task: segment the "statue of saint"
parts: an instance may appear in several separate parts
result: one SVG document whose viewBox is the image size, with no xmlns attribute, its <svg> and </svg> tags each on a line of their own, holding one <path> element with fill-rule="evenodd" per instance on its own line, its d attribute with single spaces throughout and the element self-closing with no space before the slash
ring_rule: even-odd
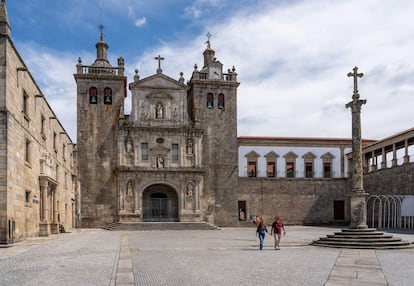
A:
<svg viewBox="0 0 414 286">
<path fill-rule="evenodd" d="M 187 154 L 193 154 L 193 143 L 191 138 L 188 138 L 187 143 Z"/>
<path fill-rule="evenodd" d="M 163 155 L 158 155 L 157 160 L 157 168 L 164 168 L 164 160 L 162 156 Z"/>
<path fill-rule="evenodd" d="M 187 187 L 187 195 L 188 197 L 192 197 L 193 195 L 193 191 L 194 187 L 192 183 L 189 183 Z"/>
<path fill-rule="evenodd" d="M 126 152 L 129 153 L 133 152 L 133 145 L 131 140 L 129 138 L 126 143 Z"/>
<path fill-rule="evenodd" d="M 158 119 L 162 119 L 163 117 L 163 108 L 161 104 L 158 104 L 156 108 L 156 118 Z"/>
</svg>

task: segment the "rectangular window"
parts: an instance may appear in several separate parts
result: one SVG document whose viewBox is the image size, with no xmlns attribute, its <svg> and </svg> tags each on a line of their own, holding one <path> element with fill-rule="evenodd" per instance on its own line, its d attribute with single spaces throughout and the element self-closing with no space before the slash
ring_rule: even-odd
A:
<svg viewBox="0 0 414 286">
<path fill-rule="evenodd" d="M 148 143 L 141 143 L 141 159 L 144 160 L 148 160 Z"/>
<path fill-rule="evenodd" d="M 65 155 L 66 147 L 64 143 L 62 146 L 62 157 L 63 161 L 66 161 Z"/>
<path fill-rule="evenodd" d="M 174 161 L 178 161 L 179 159 L 179 155 L 178 144 L 172 144 L 172 160 Z"/>
<path fill-rule="evenodd" d="M 313 178 L 313 163 L 311 162 L 306 162 L 305 165 L 305 177 L 308 178 Z"/>
<path fill-rule="evenodd" d="M 24 115 L 26 116 L 24 117 L 28 117 L 28 100 L 29 98 L 26 92 L 24 90 L 23 95 L 23 107 L 22 105 Z"/>
<path fill-rule="evenodd" d="M 53 134 L 53 147 L 55 152 L 57 153 L 56 143 L 57 135 L 55 131 Z"/>
<path fill-rule="evenodd" d="M 41 116 L 41 121 L 40 132 L 44 139 L 46 138 L 45 135 L 45 118 L 42 114 Z"/>
<path fill-rule="evenodd" d="M 27 139 L 26 138 L 25 149 L 25 161 L 28 163 L 30 163 L 30 158 L 31 160 L 30 155 L 31 157 L 30 150 L 30 144 L 31 142 Z"/>
<path fill-rule="evenodd" d="M 252 161 L 248 162 L 248 177 L 256 177 L 257 175 L 257 171 L 256 162 L 250 162 Z"/>
<path fill-rule="evenodd" d="M 27 190 L 26 189 L 25 196 L 25 206 L 29 206 L 31 205 L 30 202 L 31 192 Z"/>
<path fill-rule="evenodd" d="M 267 162 L 267 177 L 275 177 L 276 172 L 275 163 L 276 162 Z"/>
<path fill-rule="evenodd" d="M 293 162 L 286 162 L 286 177 L 291 178 L 295 177 L 295 163 Z"/>
<path fill-rule="evenodd" d="M 331 170 L 331 164 L 330 162 L 326 162 L 324 163 L 323 164 L 323 168 L 324 178 L 330 178 L 332 177 Z"/>
</svg>

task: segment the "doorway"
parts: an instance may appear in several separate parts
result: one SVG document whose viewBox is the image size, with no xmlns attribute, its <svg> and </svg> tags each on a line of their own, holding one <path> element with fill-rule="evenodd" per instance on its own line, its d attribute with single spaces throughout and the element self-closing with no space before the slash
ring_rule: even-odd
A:
<svg viewBox="0 0 414 286">
<path fill-rule="evenodd" d="M 335 200 L 334 203 L 334 220 L 344 220 L 345 218 L 345 204 L 344 200 Z"/>
<path fill-rule="evenodd" d="M 144 191 L 143 196 L 143 222 L 175 222 L 179 221 L 178 212 L 179 206 L 177 193 L 172 187 L 165 185 L 160 184 L 156 184 L 149 187 Z"/>
</svg>

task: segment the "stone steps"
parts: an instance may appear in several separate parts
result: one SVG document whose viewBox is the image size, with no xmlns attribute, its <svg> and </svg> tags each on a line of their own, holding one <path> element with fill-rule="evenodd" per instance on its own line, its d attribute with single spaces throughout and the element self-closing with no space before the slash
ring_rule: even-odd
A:
<svg viewBox="0 0 414 286">
<path fill-rule="evenodd" d="M 328 235 L 312 242 L 311 245 L 326 247 L 343 248 L 370 249 L 390 249 L 413 248 L 414 244 L 410 243 L 392 235 L 386 234 L 375 229 L 369 228 L 371 229 L 344 229 L 340 232 L 336 232 L 332 235 Z"/>
<path fill-rule="evenodd" d="M 219 229 L 219 228 L 211 224 L 204 222 L 121 222 L 123 223 L 117 222 L 119 223 L 114 223 L 106 225 L 101 228 L 111 231 L 152 231 L 173 230 L 215 230 Z"/>
</svg>

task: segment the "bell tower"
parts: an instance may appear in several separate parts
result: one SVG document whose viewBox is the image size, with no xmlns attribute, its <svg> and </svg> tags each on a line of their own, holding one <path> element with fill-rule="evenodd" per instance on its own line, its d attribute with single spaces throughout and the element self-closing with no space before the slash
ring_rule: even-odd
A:
<svg viewBox="0 0 414 286">
<path fill-rule="evenodd" d="M 237 110 L 237 89 L 239 85 L 234 67 L 223 73 L 223 64 L 215 58 L 215 52 L 212 48 L 210 40 L 211 35 L 208 33 L 207 47 L 204 52 L 204 67 L 199 71 L 196 64 L 189 84 L 189 113 L 196 127 L 204 130 L 203 147 L 203 164 L 205 171 L 204 201 L 212 203 L 205 205 L 203 211 L 212 223 L 222 226 L 236 224 L 238 218 L 236 185 L 238 177 Z"/>
<path fill-rule="evenodd" d="M 78 172 L 81 185 L 81 211 L 83 227 L 102 225 L 116 220 L 117 204 L 116 181 L 113 174 L 113 168 L 116 162 L 116 129 L 120 118 L 124 117 L 124 100 L 126 96 L 126 87 L 127 79 L 124 75 L 124 61 L 122 57 L 118 58 L 118 67 L 113 67 L 108 60 L 108 45 L 104 40 L 103 27 L 101 24 L 100 29 L 100 39 L 96 45 L 96 61 L 91 65 L 83 65 L 79 57 L 74 76 L 77 86 L 77 124 Z"/>
</svg>

